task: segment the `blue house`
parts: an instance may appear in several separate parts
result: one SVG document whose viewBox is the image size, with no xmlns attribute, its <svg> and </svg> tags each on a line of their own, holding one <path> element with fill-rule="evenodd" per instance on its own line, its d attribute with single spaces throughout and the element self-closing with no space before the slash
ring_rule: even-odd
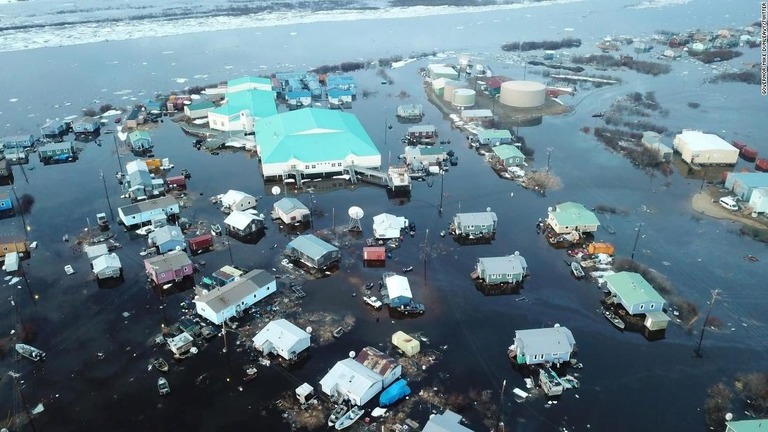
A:
<svg viewBox="0 0 768 432">
<path fill-rule="evenodd" d="M 2 144 L 4 149 L 14 149 L 18 148 L 21 149 L 30 147 L 34 144 L 35 140 L 32 134 L 25 134 L 24 135 L 8 136 L 2 139 Z"/>
<path fill-rule="evenodd" d="M 8 193 L 6 192 L 2 192 L 4 193 L 0 193 L 0 213 L 4 213 L 13 210 L 13 206 L 12 201 Z"/>
<path fill-rule="evenodd" d="M 128 136 L 131 148 L 134 152 L 143 152 L 152 149 L 153 146 L 150 134 L 146 131 L 141 130 L 137 131 L 131 132 Z"/>
<path fill-rule="evenodd" d="M 337 107 L 345 104 L 346 103 L 351 103 L 353 99 L 353 91 L 348 89 L 347 90 L 339 88 L 329 88 L 327 91 L 328 100 L 330 107 Z"/>
<path fill-rule="evenodd" d="M 175 250 L 181 250 L 186 249 L 186 243 L 185 238 L 180 228 L 176 226 L 166 225 L 150 233 L 148 237 L 148 243 L 149 247 L 157 247 L 159 253 L 161 254 Z"/>
<path fill-rule="evenodd" d="M 85 134 L 90 134 L 98 132 L 100 129 L 100 125 L 99 121 L 91 117 L 83 117 L 75 120 L 72 124 L 72 128 L 76 135 Z"/>
<path fill-rule="evenodd" d="M 333 88 L 338 88 L 344 90 L 350 90 L 353 96 L 356 95 L 356 87 L 355 83 L 354 78 L 348 75 L 329 75 L 326 79 L 326 85 L 328 89 Z"/>
<path fill-rule="evenodd" d="M 308 90 L 302 89 L 300 90 L 290 91 L 286 92 L 285 97 L 286 100 L 289 105 L 306 106 L 311 105 L 312 99 L 312 93 Z"/>
<path fill-rule="evenodd" d="M 66 134 L 66 127 L 64 123 L 60 121 L 56 120 L 50 120 L 41 127 L 41 134 L 43 138 L 54 139 L 62 137 Z"/>
</svg>

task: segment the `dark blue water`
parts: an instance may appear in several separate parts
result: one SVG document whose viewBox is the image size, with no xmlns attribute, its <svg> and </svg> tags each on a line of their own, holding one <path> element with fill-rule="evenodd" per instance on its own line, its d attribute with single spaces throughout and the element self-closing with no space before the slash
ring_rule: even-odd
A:
<svg viewBox="0 0 768 432">
<path fill-rule="evenodd" d="M 424 103 L 427 123 L 436 124 L 461 160 L 444 178 L 443 216 L 439 216 L 440 183 L 416 183 L 411 201 L 390 201 L 382 189 L 365 186 L 315 194 L 313 198 L 326 215 L 314 220 L 316 230 L 346 224 L 346 208 L 356 204 L 366 211 L 363 228 L 370 231 L 370 216 L 386 211 L 415 221 L 419 233 L 396 252 L 387 269 L 415 266 L 409 277 L 416 298 L 429 309 L 423 318 L 393 321 L 382 311 L 379 319 L 351 294 L 380 276 L 380 270 L 361 268 L 358 245 L 342 248 L 347 258 L 336 276 L 306 284 L 302 310 L 356 315 L 358 325 L 339 342 L 314 348 L 312 357 L 295 379 L 316 384 L 334 362 L 367 345 L 386 347 L 393 331 L 424 332 L 431 349 L 447 345 L 442 360 L 413 390 L 438 386 L 448 393 L 500 388 L 504 379 L 510 387 L 523 387 L 522 379 L 509 365 L 505 354 L 516 329 L 562 324 L 572 329 L 580 350 L 582 389 L 567 393 L 557 405 L 546 409 L 542 400 L 505 403 L 503 415 L 508 430 L 648 430 L 696 430 L 704 427 L 701 409 L 708 386 L 742 371 L 761 370 L 768 331 L 762 316 L 768 301 L 758 282 L 766 273 L 762 265 L 744 262 L 744 254 L 763 255 L 765 246 L 738 236 L 735 224 L 693 216 L 689 200 L 701 184 L 678 175 L 651 177 L 578 130 L 599 125 L 589 114 L 606 109 L 613 99 L 633 91 L 654 91 L 670 117 L 657 120 L 672 129 L 699 128 L 746 140 L 763 153 L 765 128 L 756 114 L 766 109 L 756 86 L 703 84 L 710 69 L 688 61 L 674 64 L 672 74 L 656 78 L 618 71 L 625 84 L 564 100 L 579 107 L 569 116 L 545 118 L 540 126 L 519 130 L 536 153 L 532 166 L 542 168 L 551 147 L 551 168 L 564 185 L 542 197 L 498 178 L 425 99 L 417 71 L 426 61 L 389 71 L 396 83 L 382 87 L 373 69 L 353 74 L 373 96 L 356 101 L 352 108 L 381 150 L 385 162 L 403 152 L 398 139 L 407 129 L 392 118 L 398 103 Z M 104 172 L 112 207 L 126 204 L 112 175 L 119 165 L 109 136 L 101 147 L 88 143 L 77 163 L 42 167 L 33 159 L 24 176 L 16 167 L 16 193 L 33 195 L 36 203 L 26 217 L 30 240 L 41 245 L 24 265 L 36 303 L 25 288 L 3 287 L 18 302 L 23 320 L 37 328 L 35 344 L 49 352 L 46 364 L 13 363 L 6 354 L 2 368 L 22 372 L 24 398 L 32 405 L 42 400 L 47 410 L 34 420 L 39 430 L 147 429 L 152 430 L 251 428 L 288 431 L 272 403 L 282 394 L 297 386 L 278 371 L 264 369 L 259 378 L 239 391 L 245 354 L 223 348 L 222 338 L 171 372 L 172 398 L 157 399 L 154 374 L 145 367 L 155 352 L 150 339 L 178 316 L 179 294 L 168 298 L 165 306 L 146 286 L 139 252 L 143 241 L 118 233 L 126 283 L 112 290 L 99 289 L 89 275 L 87 258 L 60 240 L 65 233 L 74 236 L 108 206 L 99 172 Z M 630 10 L 607 0 L 506 12 L 344 23 L 341 38 L 338 22 L 230 31 L 0 54 L 4 63 L 16 66 L 0 75 L 2 134 L 33 131 L 48 118 L 75 114 L 82 106 L 128 105 L 179 86 L 212 83 L 244 74 L 306 68 L 320 64 L 437 49 L 471 53 L 499 74 L 522 77 L 520 62 L 505 63 L 498 45 L 511 40 L 582 36 L 585 50 L 607 34 L 649 34 L 658 29 L 714 28 L 751 23 L 755 14 L 746 6 L 704 1 L 664 9 Z M 637 223 L 644 223 L 635 258 L 667 275 L 679 293 L 704 309 L 711 289 L 722 288 L 723 297 L 712 312 L 727 324 L 721 331 L 707 333 L 703 360 L 691 357 L 697 336 L 673 324 L 662 341 L 649 343 L 639 334 L 617 332 L 598 312 L 600 292 L 594 285 L 571 279 L 562 252 L 549 248 L 533 227 L 549 206 L 568 200 L 626 208 L 627 216 L 600 216 L 618 232 L 599 236 L 615 244 L 619 254 L 631 254 Z M 266 213 L 276 199 L 266 192 L 255 160 L 235 151 L 214 156 L 193 150 L 190 139 L 168 121 L 152 132 L 157 155 L 193 172 L 189 187 L 190 204 L 183 217 L 219 223 L 224 217 L 207 199 L 230 188 L 266 197 L 258 207 Z M 530 301 L 518 303 L 515 296 L 484 297 L 467 277 L 478 257 L 518 252 L 526 256 L 532 275 L 522 292 Z M 500 229 L 494 244 L 462 247 L 437 235 L 457 211 L 482 211 L 489 206 L 500 215 Z M 277 251 L 290 240 L 273 226 L 256 246 L 233 242 L 232 259 L 239 267 L 277 268 Z M 231 261 L 227 250 L 205 254 L 208 272 Z M 0 220 L 2 234 L 22 233 L 21 219 Z M 466 414 L 480 431 L 482 415 L 470 409 Z M 753 49 L 732 64 L 757 60 Z M 2 394 L 13 395 L 8 378 L 0 382 Z M 0 314 L 10 318 L 10 302 L 3 301 Z M 67 277 L 62 268 L 70 263 L 78 273 Z M 3 396 L 0 408 L 10 409 L 12 398 Z M 423 421 L 428 413 L 416 410 L 412 416 Z M 700 102 L 699 111 L 686 107 L 688 101 Z M 403 100 L 395 96 L 404 90 L 411 96 Z"/>
</svg>

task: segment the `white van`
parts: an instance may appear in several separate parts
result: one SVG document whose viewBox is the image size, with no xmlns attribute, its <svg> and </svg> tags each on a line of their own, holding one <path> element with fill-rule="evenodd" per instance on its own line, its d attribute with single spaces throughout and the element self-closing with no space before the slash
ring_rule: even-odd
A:
<svg viewBox="0 0 768 432">
<path fill-rule="evenodd" d="M 719 199 L 719 204 L 725 208 L 732 211 L 737 211 L 739 210 L 739 206 L 737 202 L 731 197 L 723 197 Z"/>
</svg>

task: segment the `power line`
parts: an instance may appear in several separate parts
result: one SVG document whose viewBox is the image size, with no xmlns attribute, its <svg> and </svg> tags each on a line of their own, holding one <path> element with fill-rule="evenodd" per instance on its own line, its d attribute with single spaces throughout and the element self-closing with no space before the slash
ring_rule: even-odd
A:
<svg viewBox="0 0 768 432">
<path fill-rule="evenodd" d="M 708 306 L 707 311 L 702 327 L 699 340 L 696 348 L 694 351 L 697 357 L 700 358 L 702 357 L 701 352 L 701 348 L 704 336 L 705 330 L 708 324 L 709 317 L 716 300 L 719 298 L 720 293 L 720 289 L 716 289 L 711 292 L 712 296 Z"/>
</svg>

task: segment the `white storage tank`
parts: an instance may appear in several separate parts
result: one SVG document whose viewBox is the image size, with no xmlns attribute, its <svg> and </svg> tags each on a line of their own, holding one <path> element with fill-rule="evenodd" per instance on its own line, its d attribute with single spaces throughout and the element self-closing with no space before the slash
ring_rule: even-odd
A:
<svg viewBox="0 0 768 432">
<path fill-rule="evenodd" d="M 542 83 L 531 81 L 508 81 L 501 84 L 500 102 L 505 105 L 520 108 L 531 108 L 540 106 L 544 104 L 546 100 L 546 86 Z"/>
<path fill-rule="evenodd" d="M 447 81 L 444 86 L 443 95 L 444 100 L 449 102 L 453 102 L 454 91 L 457 89 L 464 88 L 467 86 L 466 82 L 460 81 Z"/>
<path fill-rule="evenodd" d="M 476 92 L 471 89 L 462 88 L 454 90 L 454 95 L 452 101 L 453 104 L 458 107 L 470 107 L 474 105 L 476 101 Z"/>
</svg>

